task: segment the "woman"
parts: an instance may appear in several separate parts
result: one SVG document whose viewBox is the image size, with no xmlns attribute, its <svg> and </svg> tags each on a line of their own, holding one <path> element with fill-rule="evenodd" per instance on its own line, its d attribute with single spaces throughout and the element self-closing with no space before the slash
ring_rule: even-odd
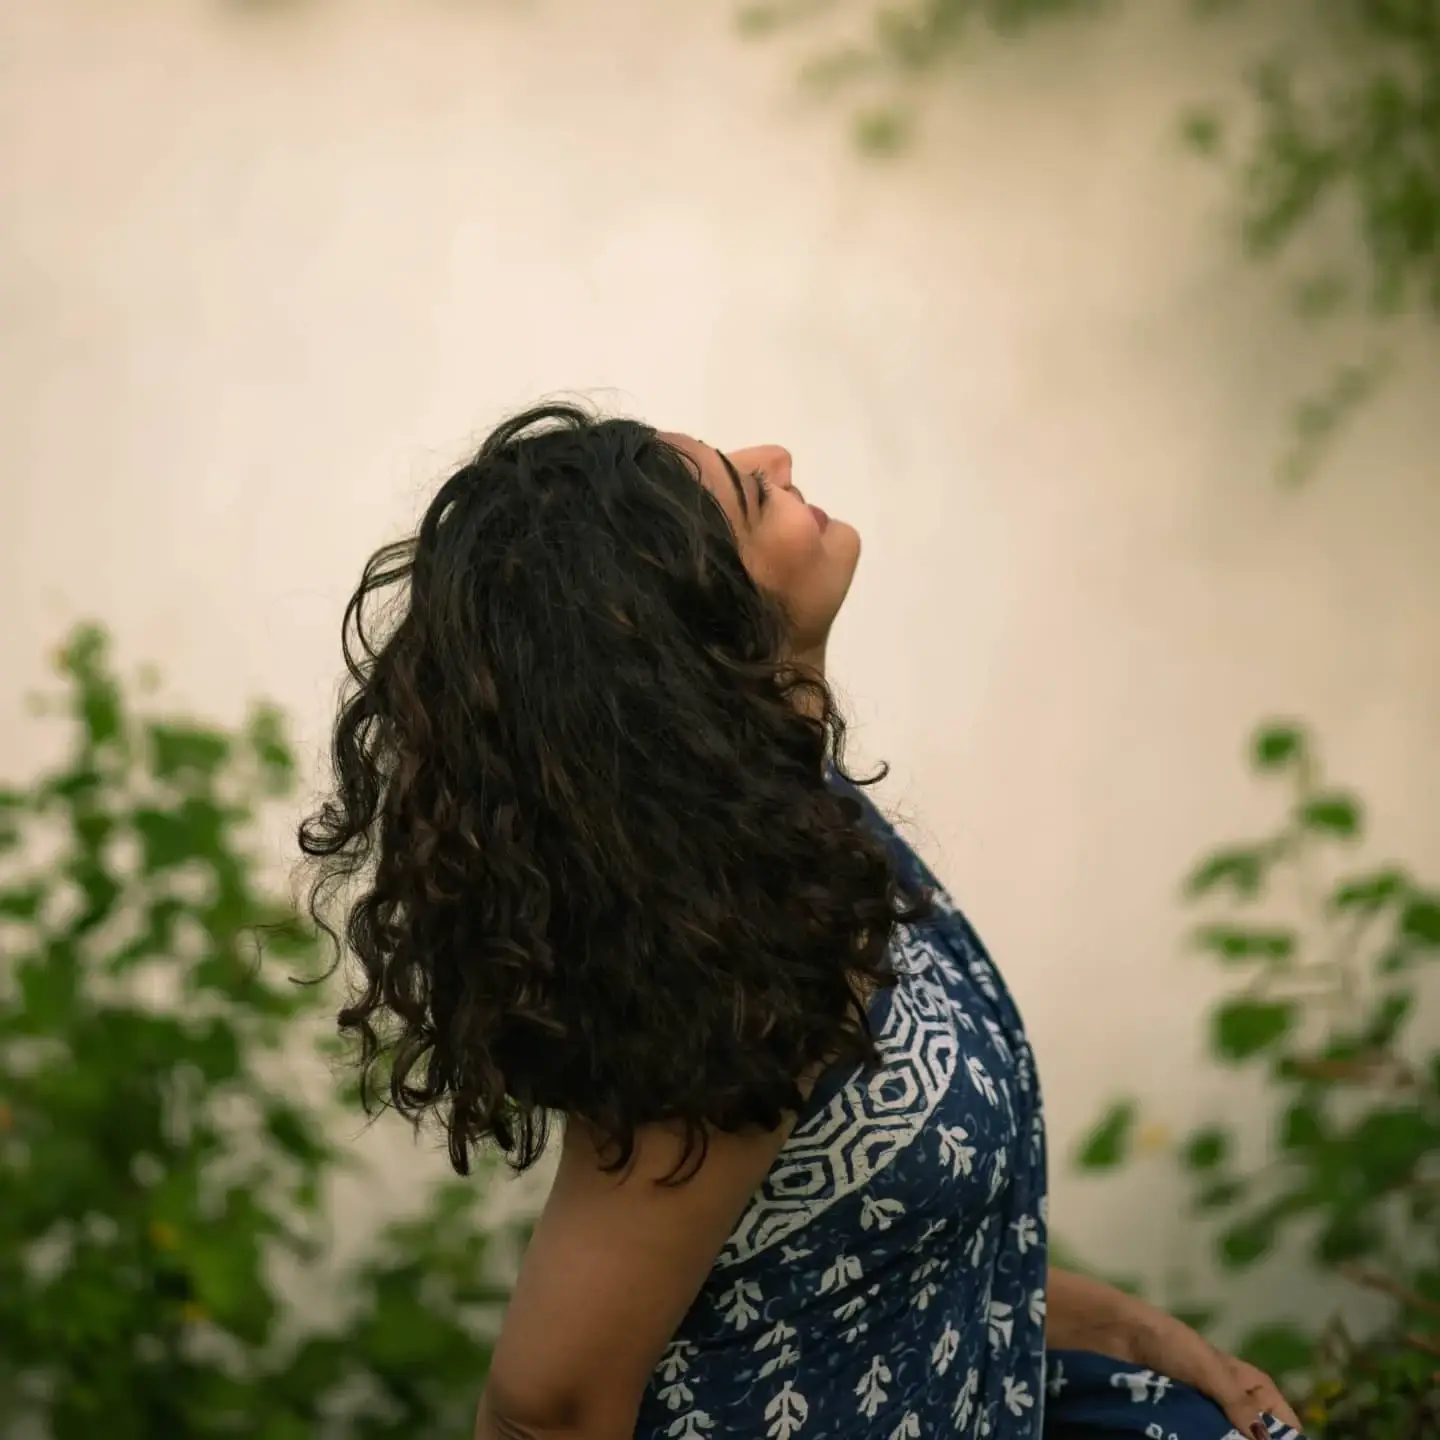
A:
<svg viewBox="0 0 1440 1440">
<path fill-rule="evenodd" d="M 441 1118 L 456 1171 L 488 1140 L 524 1169 L 543 1151 L 550 1116 L 562 1121 L 558 1175 L 523 1266 L 478 1410 L 476 1437 L 814 1440 L 930 1436 L 1142 1435 L 1197 1440 L 1289 1434 L 1295 1418 L 1269 1379 L 1138 1300 L 1046 1265 L 1044 1125 L 1031 1055 L 1015 1008 L 981 944 L 944 892 L 844 768 L 844 724 L 825 681 L 825 646 L 861 553 L 856 531 L 806 502 L 779 446 L 724 453 L 691 438 L 553 405 L 505 423 L 441 489 L 414 538 L 373 558 L 346 614 L 353 687 L 336 722 L 334 796 L 301 829 L 302 847 L 320 862 L 315 913 L 335 884 L 363 869 L 366 882 L 345 927 L 363 982 L 339 1024 L 360 1039 L 366 1081 L 406 1116 Z"/>
</svg>

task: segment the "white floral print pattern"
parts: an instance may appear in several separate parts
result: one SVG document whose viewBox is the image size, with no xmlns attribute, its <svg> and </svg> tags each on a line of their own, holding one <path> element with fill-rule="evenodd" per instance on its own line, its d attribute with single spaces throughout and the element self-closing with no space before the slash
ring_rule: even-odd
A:
<svg viewBox="0 0 1440 1440">
<path fill-rule="evenodd" d="M 973 931 L 914 854 L 862 798 L 907 881 L 932 886 L 937 914 L 894 935 L 891 954 L 901 981 L 871 1009 L 881 1063 L 875 1072 L 824 1076 L 770 1173 L 739 1221 L 647 1390 L 636 1432 L 640 1440 L 914 1440 L 944 1436 L 1038 1440 L 1045 1406 L 1044 1307 L 1046 1256 L 1044 1132 L 1032 1058 L 1015 1007 Z"/>
</svg>

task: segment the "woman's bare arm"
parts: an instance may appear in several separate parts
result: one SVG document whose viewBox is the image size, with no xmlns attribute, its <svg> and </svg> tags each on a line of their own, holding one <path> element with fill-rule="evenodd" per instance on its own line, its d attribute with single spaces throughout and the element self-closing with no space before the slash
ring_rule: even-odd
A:
<svg viewBox="0 0 1440 1440">
<path fill-rule="evenodd" d="M 645 1386 L 665 1347 L 699 1291 L 722 1245 L 783 1144 L 789 1129 L 740 1135 L 711 1134 L 707 1159 L 687 1181 L 669 1186 L 657 1183 L 674 1170 L 682 1149 L 679 1135 L 663 1127 L 641 1131 L 634 1166 L 622 1175 L 604 1174 L 593 1137 L 574 1123 L 567 1126 L 555 1185 L 533 1236 L 505 1319 L 477 1420 L 476 1440 L 630 1440 Z"/>
</svg>

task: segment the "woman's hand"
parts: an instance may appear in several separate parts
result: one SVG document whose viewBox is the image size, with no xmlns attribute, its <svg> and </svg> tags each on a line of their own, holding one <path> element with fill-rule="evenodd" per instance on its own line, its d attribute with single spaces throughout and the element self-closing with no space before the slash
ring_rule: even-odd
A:
<svg viewBox="0 0 1440 1440">
<path fill-rule="evenodd" d="M 1174 1317 L 1130 1297 L 1125 1297 L 1133 1311 L 1126 1328 L 1130 1333 L 1130 1354 L 1123 1357 L 1205 1394 L 1219 1405 L 1230 1421 L 1243 1434 L 1253 1434 L 1257 1440 L 1268 1440 L 1268 1431 L 1260 1417 L 1265 1412 L 1300 1430 L 1300 1421 L 1271 1378 L 1257 1368 L 1217 1349 L 1190 1327 Z"/>
<path fill-rule="evenodd" d="M 1047 1322 L 1047 1344 L 1057 1348 L 1084 1349 L 1147 1368 L 1202 1393 L 1218 1404 L 1237 1431 L 1269 1440 L 1261 1414 L 1269 1414 L 1300 1430 L 1300 1421 L 1269 1376 L 1254 1367 L 1217 1349 L 1188 1325 L 1145 1302 L 1098 1281 L 1051 1266 Z"/>
</svg>

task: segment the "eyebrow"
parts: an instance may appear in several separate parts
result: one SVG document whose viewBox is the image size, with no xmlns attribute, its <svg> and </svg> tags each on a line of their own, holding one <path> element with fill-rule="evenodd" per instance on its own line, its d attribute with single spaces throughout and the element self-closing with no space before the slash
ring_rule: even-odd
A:
<svg viewBox="0 0 1440 1440">
<path fill-rule="evenodd" d="M 729 458 L 724 452 L 716 449 L 716 453 L 719 457 L 725 468 L 735 489 L 742 512 L 748 522 L 750 517 L 749 506 L 742 480 L 738 472 Z"/>
</svg>

